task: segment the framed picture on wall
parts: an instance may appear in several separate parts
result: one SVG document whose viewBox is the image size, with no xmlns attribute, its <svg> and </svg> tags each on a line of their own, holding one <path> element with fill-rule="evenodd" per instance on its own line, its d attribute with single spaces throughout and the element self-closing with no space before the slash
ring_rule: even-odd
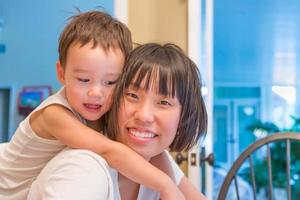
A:
<svg viewBox="0 0 300 200">
<path fill-rule="evenodd" d="M 52 94 L 52 90 L 51 86 L 29 86 L 27 87 L 23 87 L 23 89 L 19 92 L 18 97 L 18 108 L 19 114 L 26 116 L 31 112 L 43 101 Z"/>
</svg>

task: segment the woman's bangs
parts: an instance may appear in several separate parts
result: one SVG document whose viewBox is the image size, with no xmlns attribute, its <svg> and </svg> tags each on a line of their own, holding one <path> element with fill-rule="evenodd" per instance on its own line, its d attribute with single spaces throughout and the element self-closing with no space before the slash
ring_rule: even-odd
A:
<svg viewBox="0 0 300 200">
<path fill-rule="evenodd" d="M 168 96 L 175 97 L 176 92 L 175 89 L 176 87 L 174 86 L 175 82 L 173 78 L 172 79 L 172 74 L 170 68 L 165 67 L 161 65 L 157 65 L 153 66 L 153 64 L 143 64 L 136 72 L 133 76 L 133 81 L 131 84 L 134 88 L 139 89 L 143 89 L 147 91 L 150 89 L 154 89 L 157 93 L 164 96 Z"/>
</svg>

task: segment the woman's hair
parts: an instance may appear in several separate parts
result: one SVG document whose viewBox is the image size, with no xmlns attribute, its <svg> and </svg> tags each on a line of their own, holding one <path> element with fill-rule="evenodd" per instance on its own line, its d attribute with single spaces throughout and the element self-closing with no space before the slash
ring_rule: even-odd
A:
<svg viewBox="0 0 300 200">
<path fill-rule="evenodd" d="M 142 88 L 148 91 L 154 83 L 158 85 L 157 92 L 162 95 L 168 96 L 177 97 L 181 105 L 181 112 L 178 127 L 178 131 L 174 140 L 170 146 L 170 151 L 177 151 L 188 150 L 198 141 L 201 136 L 206 134 L 207 126 L 207 115 L 205 106 L 201 92 L 201 83 L 200 74 L 197 67 L 183 52 L 179 47 L 173 44 L 169 44 L 161 45 L 153 43 L 143 45 L 139 46 L 132 51 L 127 59 L 121 76 L 116 86 L 114 95 L 112 108 L 108 116 L 108 130 L 106 130 L 108 136 L 112 139 L 116 139 L 119 132 L 118 114 L 120 106 L 123 101 L 124 93 L 131 84 L 133 87 Z"/>
</svg>

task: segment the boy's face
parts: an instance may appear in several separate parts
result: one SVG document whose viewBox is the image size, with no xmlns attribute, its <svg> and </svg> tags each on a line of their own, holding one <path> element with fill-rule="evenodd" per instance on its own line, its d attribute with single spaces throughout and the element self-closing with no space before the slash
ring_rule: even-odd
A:
<svg viewBox="0 0 300 200">
<path fill-rule="evenodd" d="M 110 109 L 112 99 L 112 95 L 116 81 L 120 75 L 123 67 L 125 58 L 122 52 L 119 48 L 115 49 L 110 49 L 105 52 L 102 48 L 98 47 L 92 49 L 92 44 L 90 43 L 80 47 L 81 44 L 71 45 L 68 51 L 66 65 L 64 69 L 58 61 L 57 66 L 57 72 L 59 81 L 66 87 L 66 97 L 71 107 L 75 110 L 83 117 L 88 120 L 93 121 L 98 119 Z"/>
</svg>

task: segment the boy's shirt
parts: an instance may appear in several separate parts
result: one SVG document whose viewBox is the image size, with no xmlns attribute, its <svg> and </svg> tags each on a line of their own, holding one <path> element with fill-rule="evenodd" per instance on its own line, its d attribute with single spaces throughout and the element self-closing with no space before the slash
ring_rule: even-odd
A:
<svg viewBox="0 0 300 200">
<path fill-rule="evenodd" d="M 80 117 L 76 112 L 71 109 L 65 97 L 65 89 L 61 88 L 58 92 L 51 96 L 44 101 L 20 123 L 10 142 L 2 150 L 0 156 L 0 199 L 12 200 L 21 199 L 26 199 L 29 188 L 32 182 L 38 175 L 47 163 L 51 159 L 59 152 L 67 146 L 56 140 L 52 140 L 39 137 L 32 129 L 29 122 L 30 116 L 35 112 L 53 104 L 59 104 L 72 111 L 72 112 L 82 123 L 86 124 L 85 120 Z"/>
</svg>

